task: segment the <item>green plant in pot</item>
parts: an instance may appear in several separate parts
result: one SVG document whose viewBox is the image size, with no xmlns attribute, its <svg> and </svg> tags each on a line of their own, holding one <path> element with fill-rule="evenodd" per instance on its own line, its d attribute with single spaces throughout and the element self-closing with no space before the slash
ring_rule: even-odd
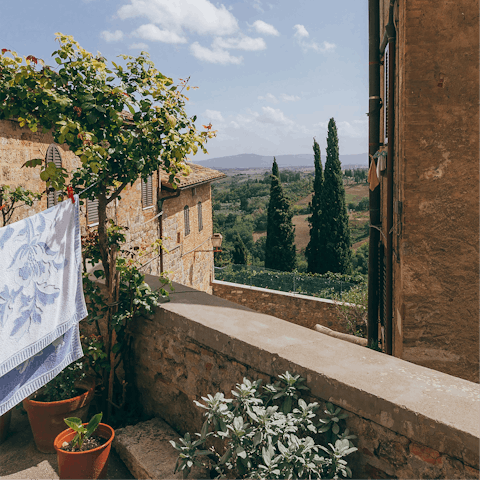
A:
<svg viewBox="0 0 480 480">
<path fill-rule="evenodd" d="M 86 361 L 76 361 L 68 366 L 45 386 L 23 401 L 23 406 L 27 412 L 37 449 L 44 453 L 56 453 L 53 444 L 55 438 L 64 428 L 64 417 L 73 415 L 86 420 L 90 404 L 94 397 L 94 382 L 87 380 L 86 373 Z"/>
<path fill-rule="evenodd" d="M 81 419 L 76 417 L 65 418 L 64 421 L 70 428 L 62 432 L 55 438 L 54 445 L 57 455 L 59 470 L 59 475 L 61 479 L 74 479 L 78 478 L 91 479 L 106 478 L 108 469 L 108 461 L 112 442 L 114 438 L 114 430 L 108 425 L 101 423 L 103 413 L 98 413 L 90 419 L 89 423 L 83 423 Z"/>
<path fill-rule="evenodd" d="M 194 468 L 208 468 L 211 477 L 220 478 L 273 479 L 298 478 L 344 478 L 353 476 L 345 458 L 358 449 L 350 441 L 355 438 L 345 427 L 346 414 L 341 414 L 339 409 L 327 402 L 324 412 L 326 417 L 319 418 L 316 412 L 320 406 L 317 402 L 308 403 L 309 398 L 302 399 L 307 390 L 302 377 L 286 372 L 279 376 L 279 381 L 261 387 L 261 380 L 251 381 L 245 378 L 232 392 L 234 398 L 227 398 L 221 392 L 201 398 L 205 403 L 194 401 L 196 405 L 204 409 L 206 418 L 200 433 L 193 440 L 188 432 L 179 442 L 169 441 L 179 454 L 175 470 L 182 472 L 185 479 Z"/>
</svg>

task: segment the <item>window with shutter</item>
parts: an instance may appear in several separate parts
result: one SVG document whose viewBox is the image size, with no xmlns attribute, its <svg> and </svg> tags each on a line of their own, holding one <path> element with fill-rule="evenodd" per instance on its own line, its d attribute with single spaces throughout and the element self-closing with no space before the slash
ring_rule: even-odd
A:
<svg viewBox="0 0 480 480">
<path fill-rule="evenodd" d="M 189 207 L 187 206 L 186 206 L 184 208 L 184 216 L 185 232 L 185 236 L 189 235 L 190 233 L 189 211 Z"/>
<path fill-rule="evenodd" d="M 98 224 L 99 223 L 98 208 L 98 199 L 94 199 L 96 200 L 87 200 L 86 202 L 87 216 L 87 225 L 90 226 L 94 226 Z"/>
<path fill-rule="evenodd" d="M 384 144 L 387 145 L 388 143 L 388 127 L 389 95 L 389 73 L 390 75 L 389 60 L 390 56 L 389 53 L 389 44 L 386 45 L 384 56 L 384 66 L 383 64 L 384 72 L 384 96 L 383 101 L 384 109 L 383 107 L 384 121 Z"/>
<path fill-rule="evenodd" d="M 48 148 L 46 154 L 45 161 L 46 165 L 53 162 L 57 168 L 62 168 L 62 160 L 60 152 L 58 148 L 55 144 L 51 144 Z M 59 196 L 59 192 L 52 189 L 47 193 L 47 208 L 57 205 Z"/>
<path fill-rule="evenodd" d="M 199 201 L 197 205 L 198 213 L 198 225 L 199 231 L 201 231 L 203 230 L 203 226 L 202 207 L 202 203 L 200 202 Z"/>
<path fill-rule="evenodd" d="M 153 186 L 152 175 L 150 175 L 145 182 L 142 178 L 142 204 L 143 208 L 147 208 L 153 206 Z"/>
</svg>

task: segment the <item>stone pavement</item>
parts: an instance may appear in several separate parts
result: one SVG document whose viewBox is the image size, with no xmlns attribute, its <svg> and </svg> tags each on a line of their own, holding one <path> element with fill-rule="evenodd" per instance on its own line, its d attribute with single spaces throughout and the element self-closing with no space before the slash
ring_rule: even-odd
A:
<svg viewBox="0 0 480 480">
<path fill-rule="evenodd" d="M 45 454 L 38 451 L 35 446 L 27 415 L 22 410 L 18 410 L 14 408 L 12 412 L 12 416 L 10 428 L 10 432 L 5 442 L 0 445 L 0 479 L 59 479 L 57 460 L 56 454 Z M 135 479 L 112 448 L 109 460 L 108 478 L 113 479 Z"/>
</svg>

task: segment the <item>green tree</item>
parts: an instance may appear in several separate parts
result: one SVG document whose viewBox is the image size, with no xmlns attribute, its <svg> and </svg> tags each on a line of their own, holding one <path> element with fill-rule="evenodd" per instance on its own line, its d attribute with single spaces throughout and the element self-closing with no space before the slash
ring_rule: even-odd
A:
<svg viewBox="0 0 480 480">
<path fill-rule="evenodd" d="M 291 271 L 295 269 L 296 265 L 295 236 L 290 203 L 284 193 L 278 175 L 278 166 L 274 157 L 271 181 L 270 198 L 268 207 L 267 228 L 267 237 L 265 249 L 265 267 L 285 271 Z"/>
<path fill-rule="evenodd" d="M 239 265 L 246 265 L 248 262 L 248 253 L 244 243 L 243 242 L 241 236 L 237 233 L 235 242 L 234 243 L 234 249 L 232 253 L 232 259 L 234 264 Z"/>
<path fill-rule="evenodd" d="M 321 158 L 320 148 L 315 138 L 314 139 L 313 149 L 314 153 L 315 176 L 314 183 L 314 190 L 310 206 L 311 212 L 311 216 L 309 217 L 310 233 L 310 239 L 305 251 L 305 255 L 308 263 L 308 271 L 312 273 L 320 273 L 321 264 L 320 261 L 320 237 L 321 233 L 320 226 L 322 207 L 322 195 L 324 179 Z"/>
<path fill-rule="evenodd" d="M 40 178 L 56 190 L 63 191 L 68 180 L 76 193 L 89 187 L 83 198 L 98 199 L 99 226 L 96 256 L 104 268 L 96 271 L 96 276 L 104 277 L 107 293 L 104 300 L 107 331 L 103 336 L 110 368 L 105 370 L 104 384 L 108 393 L 108 410 L 111 411 L 113 384 L 118 358 L 127 342 L 120 341 L 122 328 L 132 317 L 130 310 L 121 310 L 121 276 L 133 278 L 133 274 L 119 254 L 125 237 L 120 226 L 107 217 L 107 206 L 118 198 L 126 186 L 141 178 L 145 180 L 160 167 L 170 173 L 170 181 L 175 184 L 177 176 L 190 170 L 184 160 L 189 153 L 195 154 L 200 147 L 205 152 L 205 141 L 215 135 L 209 124 L 206 131 L 198 132 L 194 124 L 196 117 L 188 117 L 185 110 L 186 98 L 181 91 L 190 88 L 185 81 L 179 86 L 156 69 L 144 51 L 137 58 L 123 55 L 124 65 L 109 62 L 99 54 L 94 55 L 86 51 L 70 36 L 55 34 L 60 45 L 52 55 L 57 65 L 57 72 L 35 56 L 22 57 L 7 49 L 0 50 L 0 119 L 17 118 L 21 127 L 28 126 L 31 131 L 51 132 L 56 143 L 66 145 L 81 159 L 81 165 L 71 173 L 56 168 L 53 162 L 46 165 L 43 159 L 27 161 L 26 166 L 41 166 Z M 142 286 L 143 276 L 135 274 L 140 291 L 146 295 L 148 286 Z"/>
<path fill-rule="evenodd" d="M 345 193 L 339 156 L 337 128 L 334 119 L 331 118 L 328 125 L 326 159 L 324 173 L 324 183 L 322 193 L 320 231 L 321 232 L 318 259 L 318 273 L 332 272 L 337 273 L 349 273 L 351 269 L 351 245 L 348 215 L 345 200 Z"/>
</svg>

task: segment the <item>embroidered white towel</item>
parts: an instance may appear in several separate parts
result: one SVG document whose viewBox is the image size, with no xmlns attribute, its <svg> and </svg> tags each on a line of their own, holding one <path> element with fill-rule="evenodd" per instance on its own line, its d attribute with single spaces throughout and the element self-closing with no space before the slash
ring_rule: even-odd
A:
<svg viewBox="0 0 480 480">
<path fill-rule="evenodd" d="M 75 195 L 75 204 L 69 199 L 40 213 L 0 229 L 0 377 L 38 353 L 81 320 L 87 316 L 87 312 L 83 292 L 81 270 L 81 245 L 79 219 L 79 198 Z"/>
</svg>

